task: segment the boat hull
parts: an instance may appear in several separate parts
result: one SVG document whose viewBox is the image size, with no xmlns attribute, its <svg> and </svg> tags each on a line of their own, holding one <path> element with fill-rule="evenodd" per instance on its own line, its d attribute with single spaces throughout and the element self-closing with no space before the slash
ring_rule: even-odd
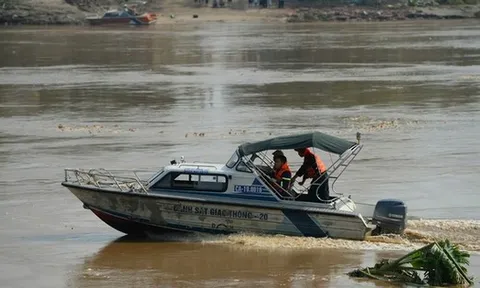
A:
<svg viewBox="0 0 480 288">
<path fill-rule="evenodd" d="M 119 231 L 128 235 L 140 236 L 144 236 L 148 232 L 159 234 L 168 233 L 174 231 L 174 230 L 153 226 L 137 222 L 132 220 L 128 218 L 128 216 L 105 211 L 92 207 L 85 206 L 86 209 L 90 209 L 95 215 L 105 223 L 111 227 Z"/>
<path fill-rule="evenodd" d="M 224 234 L 244 232 L 263 234 L 280 234 L 293 236 L 341 238 L 346 239 L 363 240 L 369 229 L 361 216 L 356 214 L 327 211 L 327 209 L 288 207 L 287 203 L 275 204 L 279 207 L 272 207 L 272 204 L 243 205 L 236 203 L 217 202 L 204 199 L 189 197 L 166 197 L 157 195 L 120 192 L 79 186 L 67 183 L 63 183 L 78 199 L 84 203 L 84 207 L 89 209 L 108 225 L 117 230 L 126 234 L 135 235 L 153 233 L 163 233 L 170 230 L 193 232 L 201 232 L 215 234 Z"/>
<path fill-rule="evenodd" d="M 86 18 L 87 22 L 91 25 L 112 25 L 120 24 L 143 25 L 150 25 L 155 23 L 157 19 L 155 14 L 148 13 L 139 16 L 133 17 L 94 17 Z"/>
</svg>

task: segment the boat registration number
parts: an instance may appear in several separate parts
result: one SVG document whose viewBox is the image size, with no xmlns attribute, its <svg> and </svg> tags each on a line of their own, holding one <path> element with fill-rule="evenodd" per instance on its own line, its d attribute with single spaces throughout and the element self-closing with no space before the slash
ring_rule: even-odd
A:
<svg viewBox="0 0 480 288">
<path fill-rule="evenodd" d="M 239 185 L 234 185 L 234 192 L 249 193 L 263 193 L 263 187 L 261 186 L 257 186 Z"/>
</svg>

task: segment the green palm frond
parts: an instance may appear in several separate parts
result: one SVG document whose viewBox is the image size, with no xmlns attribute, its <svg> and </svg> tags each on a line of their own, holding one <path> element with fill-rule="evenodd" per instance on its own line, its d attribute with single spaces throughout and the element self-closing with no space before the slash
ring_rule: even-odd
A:
<svg viewBox="0 0 480 288">
<path fill-rule="evenodd" d="M 373 267 L 353 271 L 348 274 L 352 277 L 366 277 L 383 280 L 423 285 L 425 284 L 437 286 L 454 285 L 460 284 L 469 286 L 473 284 L 473 279 L 467 276 L 467 268 L 464 266 L 469 265 L 469 252 L 461 251 L 457 245 L 452 244 L 447 240 L 438 242 L 434 242 L 410 253 L 394 261 L 383 259 Z M 419 272 L 423 272 L 423 279 L 420 275 Z"/>
<path fill-rule="evenodd" d="M 447 238 L 446 240 L 438 242 L 438 246 L 439 245 L 445 250 L 447 250 L 457 263 L 469 265 L 469 253 L 466 252 L 461 250 L 460 249 L 457 244 L 451 244 L 449 240 Z"/>
</svg>

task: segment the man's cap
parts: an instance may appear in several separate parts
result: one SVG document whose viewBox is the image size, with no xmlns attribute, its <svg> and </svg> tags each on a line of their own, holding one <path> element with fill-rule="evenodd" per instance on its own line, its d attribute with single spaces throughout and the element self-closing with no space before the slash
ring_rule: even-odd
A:
<svg viewBox="0 0 480 288">
<path fill-rule="evenodd" d="M 275 159 L 279 159 L 283 162 L 287 162 L 287 159 L 285 155 L 277 155 L 276 154 Z"/>
<path fill-rule="evenodd" d="M 279 150 L 277 150 L 273 152 L 272 155 L 277 156 L 284 156 L 284 155 L 283 151 Z"/>
</svg>

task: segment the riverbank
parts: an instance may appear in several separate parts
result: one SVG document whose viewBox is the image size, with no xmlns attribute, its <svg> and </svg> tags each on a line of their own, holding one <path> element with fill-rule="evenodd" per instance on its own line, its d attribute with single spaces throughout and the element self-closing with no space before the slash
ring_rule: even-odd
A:
<svg viewBox="0 0 480 288">
<path fill-rule="evenodd" d="M 84 21 L 85 15 L 78 7 L 68 4 L 61 0 L 56 1 L 54 0 L 35 1 L 29 0 L 0 0 L 0 24 L 30 24 L 34 25 L 57 24 L 82 24 Z"/>
<path fill-rule="evenodd" d="M 146 7 L 150 11 L 156 12 L 159 18 L 157 23 L 162 24 L 168 23 L 207 22 L 211 21 L 222 22 L 256 21 L 300 22 L 331 21 L 392 21 L 414 19 L 463 19 L 480 17 L 480 5 L 440 5 L 436 2 L 420 3 L 415 7 L 409 6 L 405 3 L 366 5 L 348 5 L 313 7 L 287 7 L 283 9 L 271 8 L 266 9 L 248 8 L 242 3 L 234 1 L 231 8 L 193 7 L 184 3 L 173 0 L 169 0 L 160 2 L 153 2 Z M 108 7 L 115 7 L 115 1 L 111 0 L 86 1 L 90 4 L 85 6 L 85 1 L 68 0 L 74 5 L 68 4 L 63 0 L 43 0 L 39 1 L 27 0 L 0 0 L 0 23 L 11 24 L 52 25 L 58 24 L 71 25 L 83 25 L 87 14 L 96 13 L 100 14 Z M 197 15 L 196 19 L 192 15 Z"/>
<path fill-rule="evenodd" d="M 288 16 L 286 22 L 303 22 L 326 21 L 395 21 L 413 19 L 460 19 L 479 18 L 480 7 L 476 5 L 447 6 L 427 7 L 415 7 L 386 5 L 382 7 L 354 6 L 316 8 L 298 8 L 294 14 Z"/>
</svg>

